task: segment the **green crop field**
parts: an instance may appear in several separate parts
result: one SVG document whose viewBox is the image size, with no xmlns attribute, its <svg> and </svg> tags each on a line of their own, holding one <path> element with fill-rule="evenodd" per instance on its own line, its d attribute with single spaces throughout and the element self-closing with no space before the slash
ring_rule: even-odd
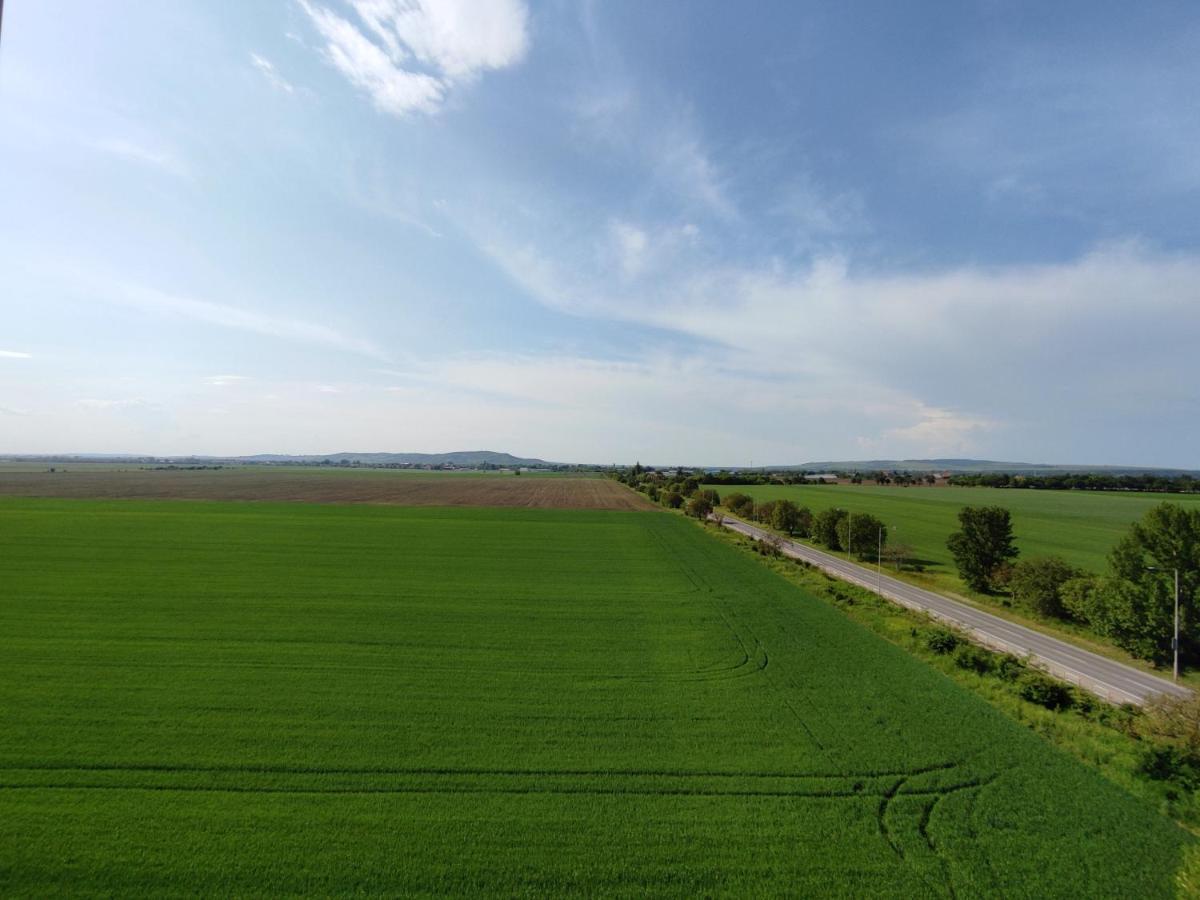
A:
<svg viewBox="0 0 1200 900">
<path fill-rule="evenodd" d="M 1023 557 L 1055 554 L 1082 568 L 1099 573 L 1105 569 L 1107 552 L 1147 510 L 1164 501 L 1200 508 L 1200 494 L 1170 495 L 1161 494 L 954 487 L 902 487 L 863 485 L 721 486 L 722 495 L 740 491 L 760 501 L 787 498 L 816 511 L 832 507 L 873 514 L 889 526 L 889 540 L 913 546 L 915 556 L 929 564 L 928 572 L 947 587 L 963 590 L 945 541 L 958 528 L 957 513 L 965 505 L 999 505 L 1010 510 L 1017 542 Z"/>
<path fill-rule="evenodd" d="M 940 675 L 681 517 L 659 512 L 240 503 L 3 499 L 0 516 L 0 895 L 566 894 L 1167 897 L 1192 838 L 1162 816 Z"/>
</svg>

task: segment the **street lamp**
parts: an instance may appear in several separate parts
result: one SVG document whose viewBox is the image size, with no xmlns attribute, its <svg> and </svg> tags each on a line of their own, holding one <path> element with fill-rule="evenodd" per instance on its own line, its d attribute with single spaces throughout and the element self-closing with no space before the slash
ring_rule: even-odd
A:
<svg viewBox="0 0 1200 900">
<path fill-rule="evenodd" d="M 1174 581 L 1174 629 L 1172 646 L 1173 650 L 1173 681 L 1178 682 L 1179 672 L 1179 572 L 1178 567 L 1173 567 Z M 1147 571 L 1160 571 L 1158 566 L 1146 566 Z"/>
<path fill-rule="evenodd" d="M 882 542 L 884 529 L 893 527 L 880 523 L 879 528 L 877 551 L 877 593 L 882 597 L 881 576 Z"/>
</svg>

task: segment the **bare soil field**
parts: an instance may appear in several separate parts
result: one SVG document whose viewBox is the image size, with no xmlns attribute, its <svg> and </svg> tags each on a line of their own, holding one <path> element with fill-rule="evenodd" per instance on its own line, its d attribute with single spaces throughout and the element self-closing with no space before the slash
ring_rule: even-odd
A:
<svg viewBox="0 0 1200 900">
<path fill-rule="evenodd" d="M 346 470 L 242 468 L 219 470 L 92 470 L 74 465 L 68 471 L 0 471 L 0 496 L 112 499 L 175 499 L 363 503 L 417 506 L 475 506 L 629 510 L 654 509 L 647 500 L 618 483 L 602 477 L 392 472 L 385 470 Z"/>
</svg>

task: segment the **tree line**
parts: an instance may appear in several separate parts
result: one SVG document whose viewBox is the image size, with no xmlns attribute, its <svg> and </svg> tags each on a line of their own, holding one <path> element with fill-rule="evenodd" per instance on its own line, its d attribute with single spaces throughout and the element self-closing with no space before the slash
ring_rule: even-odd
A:
<svg viewBox="0 0 1200 900">
<path fill-rule="evenodd" d="M 1061 490 L 1133 491 L 1171 493 L 1191 493 L 1200 492 L 1200 480 L 1191 475 L 1078 473 L 1069 473 L 1038 475 L 1027 475 L 1003 473 L 971 473 L 951 475 L 948 484 L 959 486 Z"/>
</svg>

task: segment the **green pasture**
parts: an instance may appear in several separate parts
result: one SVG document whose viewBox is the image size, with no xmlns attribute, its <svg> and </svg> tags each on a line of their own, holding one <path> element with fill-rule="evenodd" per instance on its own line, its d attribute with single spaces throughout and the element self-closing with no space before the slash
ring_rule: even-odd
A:
<svg viewBox="0 0 1200 900">
<path fill-rule="evenodd" d="M 674 895 L 1167 897 L 1192 838 L 1152 809 L 1003 716 L 980 699 L 682 517 L 661 513 L 185 502 L 2 500 L 0 524 L 0 895 L 240 896 L 456 893 L 463 895 Z"/>
<path fill-rule="evenodd" d="M 860 485 L 768 485 L 718 487 L 721 496 L 740 491 L 760 501 L 788 498 L 817 512 L 830 506 L 874 515 L 889 526 L 889 541 L 911 545 L 917 557 L 929 566 L 929 572 L 957 590 L 962 589 L 945 541 L 958 528 L 957 513 L 967 505 L 997 505 L 1009 509 L 1022 558 L 1055 554 L 1082 568 L 1098 573 L 1105 570 L 1107 552 L 1145 512 L 1164 501 L 1200 508 L 1200 495 L 1003 489 L 967 487 L 907 487 Z"/>
</svg>

